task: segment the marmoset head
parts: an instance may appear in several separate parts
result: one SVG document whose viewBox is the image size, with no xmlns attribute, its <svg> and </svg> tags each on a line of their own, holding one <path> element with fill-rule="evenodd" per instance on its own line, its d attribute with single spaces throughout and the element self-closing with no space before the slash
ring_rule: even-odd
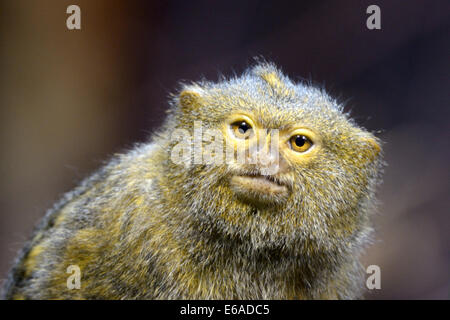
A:
<svg viewBox="0 0 450 320">
<path fill-rule="evenodd" d="M 184 85 L 180 93 L 174 96 L 170 113 L 170 130 L 171 138 L 167 146 L 170 156 L 168 174 L 175 181 L 180 203 L 199 219 L 206 221 L 227 235 L 250 239 L 257 246 L 286 246 L 299 242 L 303 251 L 318 248 L 332 250 L 346 246 L 366 232 L 366 224 L 379 174 L 380 163 L 380 142 L 370 133 L 356 125 L 343 111 L 343 107 L 322 90 L 304 83 L 295 83 L 283 74 L 272 64 L 264 63 L 251 68 L 241 76 L 214 83 L 206 81 Z"/>
</svg>

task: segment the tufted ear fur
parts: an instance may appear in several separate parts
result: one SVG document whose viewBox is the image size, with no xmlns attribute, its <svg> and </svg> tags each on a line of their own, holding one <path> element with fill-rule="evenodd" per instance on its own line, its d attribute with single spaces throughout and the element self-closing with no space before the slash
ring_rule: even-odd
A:
<svg viewBox="0 0 450 320">
<path fill-rule="evenodd" d="M 362 141 L 365 147 L 366 151 L 367 158 L 371 161 L 373 161 L 378 157 L 381 152 L 381 149 L 379 140 L 371 134 L 367 133 L 362 137 Z"/>
<path fill-rule="evenodd" d="M 194 110 L 197 109 L 202 106 L 204 102 L 202 97 L 203 95 L 203 91 L 200 87 L 194 86 L 188 86 L 183 89 L 179 95 L 179 105 L 182 111 L 185 112 L 189 112 Z"/>
</svg>

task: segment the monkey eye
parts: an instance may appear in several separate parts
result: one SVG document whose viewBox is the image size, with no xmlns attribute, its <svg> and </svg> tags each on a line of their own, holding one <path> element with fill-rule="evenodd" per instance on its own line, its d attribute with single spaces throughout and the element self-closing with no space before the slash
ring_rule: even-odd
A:
<svg viewBox="0 0 450 320">
<path fill-rule="evenodd" d="M 237 138 L 242 139 L 249 139 L 253 134 L 253 129 L 250 124 L 246 123 L 248 122 L 241 120 L 243 121 L 237 121 L 231 124 L 231 127 L 232 131 Z"/>
<path fill-rule="evenodd" d="M 303 135 L 295 135 L 290 138 L 289 142 L 292 150 L 293 150 L 297 152 L 304 152 L 308 150 L 312 147 L 313 144 L 311 140 L 307 137 Z"/>
</svg>

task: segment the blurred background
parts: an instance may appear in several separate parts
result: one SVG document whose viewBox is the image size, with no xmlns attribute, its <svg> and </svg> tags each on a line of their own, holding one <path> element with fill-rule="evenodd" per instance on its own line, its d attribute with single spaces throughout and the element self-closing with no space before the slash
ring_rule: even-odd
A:
<svg viewBox="0 0 450 320">
<path fill-rule="evenodd" d="M 152 130 L 160 125 L 167 108 L 167 97 L 180 80 L 217 79 L 219 72 L 228 75 L 242 72 L 258 55 L 273 61 L 294 79 L 305 78 L 325 87 L 330 93 L 344 101 L 359 124 L 374 132 L 385 141 L 386 167 L 383 184 L 379 192 L 381 203 L 375 222 L 377 229 L 377 242 L 368 249 L 363 261 L 365 266 L 375 264 L 381 267 L 381 290 L 371 290 L 367 299 L 448 299 L 450 288 L 449 144 L 450 70 L 450 1 L 379 0 L 267 2 L 254 0 L 237 2 L 187 1 L 35 0 L 0 0 L 0 279 L 4 280 L 16 254 L 47 208 L 115 153 L 124 151 L 135 143 L 145 141 Z M 68 30 L 66 8 L 74 3 L 81 8 L 81 30 Z M 381 30 L 368 30 L 366 8 L 374 3 L 381 8 Z"/>
</svg>

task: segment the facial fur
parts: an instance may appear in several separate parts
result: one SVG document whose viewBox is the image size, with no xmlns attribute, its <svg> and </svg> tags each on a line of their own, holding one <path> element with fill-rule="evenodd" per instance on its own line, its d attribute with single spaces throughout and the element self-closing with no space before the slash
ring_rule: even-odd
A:
<svg viewBox="0 0 450 320">
<path fill-rule="evenodd" d="M 344 250 L 357 241 L 361 241 L 370 230 L 367 224 L 374 190 L 378 181 L 380 142 L 370 133 L 360 128 L 342 112 L 342 107 L 322 90 L 302 84 L 294 84 L 272 65 L 260 65 L 249 71 L 241 77 L 218 83 L 201 83 L 186 86 L 173 102 L 174 123 L 177 128 L 192 129 L 193 121 L 201 121 L 204 128 L 221 128 L 230 116 L 243 114 L 259 127 L 269 131 L 275 129 L 280 131 L 279 161 L 286 168 L 270 176 L 288 189 L 287 194 L 273 192 L 270 203 L 261 199 L 262 205 L 242 198 L 230 184 L 234 175 L 260 175 L 262 168 L 256 164 L 237 164 L 236 161 L 219 165 L 168 166 L 169 174 L 176 175 L 181 186 L 180 193 L 192 196 L 185 197 L 183 205 L 203 209 L 194 211 L 197 219 L 208 218 L 221 231 L 236 237 L 249 237 L 256 247 L 272 247 L 288 248 L 304 255 L 306 250 Z M 287 148 L 283 139 L 297 130 L 308 131 L 314 141 L 313 149 L 304 154 L 296 154 Z M 225 144 L 229 138 L 224 134 Z"/>
</svg>

